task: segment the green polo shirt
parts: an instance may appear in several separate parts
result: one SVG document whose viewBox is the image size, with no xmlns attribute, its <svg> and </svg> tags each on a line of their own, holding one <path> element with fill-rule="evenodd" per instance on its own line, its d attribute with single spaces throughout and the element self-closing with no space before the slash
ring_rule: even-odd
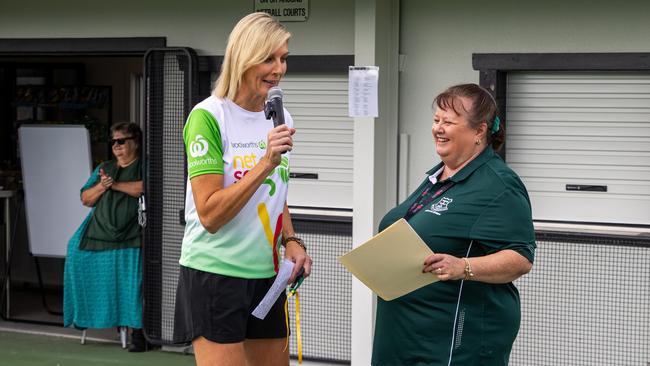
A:
<svg viewBox="0 0 650 366">
<path fill-rule="evenodd" d="M 490 284 L 474 281 L 446 281 L 431 284 L 397 299 L 388 302 L 378 298 L 372 365 L 447 365 L 452 351 L 452 365 L 507 365 L 511 347 L 519 328 L 520 318 L 519 293 L 513 284 Z M 450 181 L 455 183 L 409 219 L 409 223 L 434 252 L 445 253 L 460 257 L 479 257 L 507 249 L 514 250 L 533 263 L 535 242 L 529 197 L 520 179 L 491 148 L 486 148 L 481 154 L 448 180 L 432 183 L 428 176 L 417 190 L 402 203 L 387 213 L 380 223 L 380 231 L 406 215 L 407 211 L 427 187 L 433 185 L 431 192 L 435 192 Z M 431 175 L 442 167 L 442 162 L 427 173 Z"/>
</svg>

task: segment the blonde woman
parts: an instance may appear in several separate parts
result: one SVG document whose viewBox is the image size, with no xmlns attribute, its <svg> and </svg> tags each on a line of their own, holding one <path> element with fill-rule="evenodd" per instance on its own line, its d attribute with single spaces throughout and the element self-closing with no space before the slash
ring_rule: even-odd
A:
<svg viewBox="0 0 650 366">
<path fill-rule="evenodd" d="M 286 70 L 290 32 L 266 13 L 253 13 L 240 20 L 230 34 L 220 75 L 211 96 L 195 106 L 189 116 L 184 129 L 188 172 L 186 204 L 186 225 L 180 261 L 181 267 L 176 301 L 175 341 L 192 341 L 197 365 L 288 365 L 288 353 L 285 347 L 285 339 L 289 331 L 286 326 L 284 307 L 286 296 L 281 296 L 263 321 L 250 315 L 274 281 L 280 261 L 280 246 L 284 245 L 285 258 L 296 263 L 289 282 L 294 280 L 302 267 L 306 276 L 310 275 L 312 262 L 301 239 L 295 235 L 286 202 L 289 176 L 288 172 L 294 132 L 293 121 L 288 111 L 284 111 L 286 123 L 274 128 L 272 121 L 265 118 L 263 109 L 268 90 L 279 84 Z"/>
</svg>

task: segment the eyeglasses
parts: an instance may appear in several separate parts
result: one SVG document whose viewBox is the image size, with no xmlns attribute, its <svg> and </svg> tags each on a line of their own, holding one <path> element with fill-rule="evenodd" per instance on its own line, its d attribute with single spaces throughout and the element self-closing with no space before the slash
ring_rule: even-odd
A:
<svg viewBox="0 0 650 366">
<path fill-rule="evenodd" d="M 112 146 L 116 143 L 119 145 L 123 145 L 125 144 L 127 140 L 136 139 L 133 137 L 125 137 L 123 138 L 111 139 L 109 140 L 110 144 L 110 146 Z"/>
</svg>

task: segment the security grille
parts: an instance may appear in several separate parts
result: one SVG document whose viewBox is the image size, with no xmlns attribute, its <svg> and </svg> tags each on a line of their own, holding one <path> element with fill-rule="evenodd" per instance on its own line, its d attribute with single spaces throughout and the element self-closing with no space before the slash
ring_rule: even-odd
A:
<svg viewBox="0 0 650 366">
<path fill-rule="evenodd" d="M 352 287 L 351 276 L 335 258 L 352 249 L 352 222 L 336 222 L 331 218 L 308 217 L 302 216 L 292 219 L 297 234 L 304 239 L 315 266 L 312 274 L 299 289 L 300 301 L 300 312 L 304 358 L 312 360 L 325 361 L 331 363 L 349 363 L 351 358 L 351 335 Z M 289 304 L 292 333 L 290 347 L 290 355 L 297 355 L 295 319 L 295 302 L 290 297 Z"/>
<path fill-rule="evenodd" d="M 179 267 L 178 263 L 183 233 L 182 212 L 184 208 L 185 186 L 185 171 L 184 146 L 182 138 L 182 129 L 193 103 L 193 98 L 196 94 L 196 57 L 192 50 L 179 48 L 149 50 L 145 56 L 146 110 L 145 143 L 145 193 L 147 201 L 147 225 L 145 229 L 143 279 L 144 313 L 143 321 L 146 335 L 155 343 L 166 344 L 172 342 L 175 298 Z"/>
<path fill-rule="evenodd" d="M 518 337 L 513 348 L 510 364 L 526 366 L 569 365 L 575 366 L 606 365 L 632 365 L 645 366 L 650 364 L 650 263 L 650 238 L 615 236 L 604 236 L 551 232 L 536 232 L 537 244 L 536 259 L 532 272 L 516 281 L 521 297 L 522 321 Z"/>
</svg>

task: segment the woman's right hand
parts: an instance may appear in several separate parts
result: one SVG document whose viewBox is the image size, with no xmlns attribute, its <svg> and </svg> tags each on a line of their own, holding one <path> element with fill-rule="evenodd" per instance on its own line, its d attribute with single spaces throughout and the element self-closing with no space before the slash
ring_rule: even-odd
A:
<svg viewBox="0 0 650 366">
<path fill-rule="evenodd" d="M 102 168 L 99 172 L 100 178 L 100 183 L 104 190 L 109 190 L 113 184 L 113 180 L 110 176 L 106 175 Z"/>
<path fill-rule="evenodd" d="M 97 202 L 103 195 L 107 191 L 112 187 L 113 183 L 113 179 L 105 173 L 103 169 L 99 168 L 99 173 L 100 181 L 90 188 L 85 190 L 81 194 L 81 201 L 84 206 L 89 207 L 94 207 Z"/>
<path fill-rule="evenodd" d="M 267 140 L 267 145 L 265 157 L 267 159 L 275 166 L 280 165 L 282 153 L 293 150 L 293 141 L 292 137 L 296 130 L 283 124 L 274 128 L 268 133 Z"/>
</svg>

